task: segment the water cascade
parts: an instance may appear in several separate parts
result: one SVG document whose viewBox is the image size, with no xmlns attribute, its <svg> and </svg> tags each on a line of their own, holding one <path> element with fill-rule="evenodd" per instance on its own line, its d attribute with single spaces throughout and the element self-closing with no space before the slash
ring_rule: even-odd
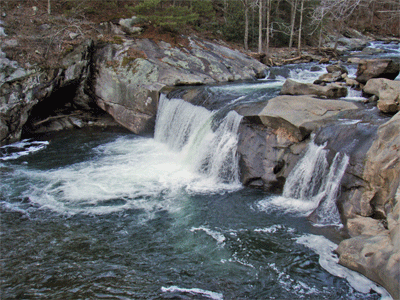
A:
<svg viewBox="0 0 400 300">
<path fill-rule="evenodd" d="M 225 117 L 219 120 L 215 118 L 216 114 L 202 107 L 195 106 L 180 99 L 173 99 L 169 100 L 163 95 L 161 95 L 155 131 L 155 140 L 167 144 L 172 150 L 180 152 L 180 155 L 193 172 L 198 172 L 204 175 L 214 182 L 240 185 L 238 166 L 238 161 L 236 153 L 238 139 L 237 133 L 241 118 L 236 112 L 232 111 L 228 113 Z"/>
<path fill-rule="evenodd" d="M 325 147 L 327 145 L 317 145 L 312 141 L 309 145 L 305 154 L 290 173 L 285 184 L 282 196 L 275 197 L 271 199 L 260 201 L 259 206 L 262 210 L 268 210 L 272 208 L 284 209 L 285 211 L 304 215 L 309 215 L 313 212 L 313 219 L 317 225 L 341 225 L 340 216 L 336 204 L 336 200 L 340 185 L 341 180 L 345 172 L 349 159 L 347 155 L 339 153 L 336 154 L 331 164 L 328 163 L 327 156 L 329 152 Z"/>
<path fill-rule="evenodd" d="M 22 298 L 77 299 L 83 298 L 142 299 L 202 298 L 207 299 L 352 299 L 378 300 L 387 293 L 355 272 L 338 265 L 337 256 L 332 253 L 337 245 L 321 235 L 325 233 L 339 240 L 337 227 L 318 228 L 310 226 L 310 215 L 317 225 L 339 225 L 340 220 L 335 201 L 350 157 L 342 153 L 332 154 L 325 146 L 310 142 L 307 150 L 289 175 L 282 196 L 277 196 L 268 191 L 245 188 L 240 183 L 237 157 L 238 129 L 242 117 L 230 109 L 236 105 L 265 101 L 277 94 L 285 78 L 280 73 L 310 82 L 323 70 L 308 64 L 304 72 L 296 65 L 296 74 L 290 74 L 288 67 L 276 68 L 270 79 L 250 83 L 244 82 L 208 87 L 214 111 L 175 98 L 169 99 L 161 94 L 154 138 L 138 136 L 124 130 L 87 128 L 63 132 L 53 137 L 46 136 L 39 140 L 26 140 L 0 148 L 0 210 L 2 226 L 2 296 L 6 299 Z"/>
</svg>

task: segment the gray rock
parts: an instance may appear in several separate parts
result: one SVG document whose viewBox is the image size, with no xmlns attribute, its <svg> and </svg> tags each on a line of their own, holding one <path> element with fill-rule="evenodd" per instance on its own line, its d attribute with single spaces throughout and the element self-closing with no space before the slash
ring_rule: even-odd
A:
<svg viewBox="0 0 400 300">
<path fill-rule="evenodd" d="M 240 172 L 242 181 L 245 185 L 280 191 L 288 175 L 299 159 L 308 142 L 307 137 L 313 132 L 326 123 L 332 122 L 332 117 L 343 111 L 359 109 L 355 104 L 337 100 L 322 100 L 306 96 L 280 96 L 263 103 L 253 104 L 239 107 L 235 110 L 244 117 L 239 130 L 238 152 L 240 159 Z"/>
<path fill-rule="evenodd" d="M 306 83 L 297 82 L 291 79 L 287 79 L 284 84 L 281 90 L 280 95 L 314 95 L 320 97 L 328 98 L 333 99 L 339 98 L 347 96 L 347 88 L 340 86 L 336 84 L 330 84 L 326 86 L 321 86 L 316 84 Z"/>
<path fill-rule="evenodd" d="M 237 51 L 231 50 L 224 46 L 202 41 L 196 38 L 191 38 L 190 47 L 186 48 L 173 47 L 169 44 L 164 42 L 156 43 L 147 39 L 128 40 L 123 44 L 109 45 L 97 51 L 96 58 L 97 77 L 94 91 L 98 105 L 113 116 L 122 125 L 138 134 L 145 133 L 153 130 L 158 102 L 158 95 L 162 88 L 167 86 L 207 84 L 232 80 L 247 79 L 253 78 L 264 72 L 266 66 L 253 59 L 249 58 Z"/>
<path fill-rule="evenodd" d="M 279 96 L 268 101 L 263 109 L 255 112 L 250 110 L 240 109 L 237 111 L 246 118 L 270 128 L 284 130 L 288 138 L 296 142 L 301 141 L 326 120 L 336 115 L 340 112 L 348 110 L 354 110 L 359 108 L 354 103 L 338 100 L 323 100 L 307 96 Z"/>
<path fill-rule="evenodd" d="M 370 79 L 375 78 L 385 78 L 393 80 L 397 77 L 400 71 L 400 64 L 390 59 L 373 59 L 369 60 L 361 60 L 358 66 L 356 76 L 356 80 L 364 84 Z"/>
<path fill-rule="evenodd" d="M 363 87 L 363 91 L 367 94 L 374 95 L 379 98 L 378 103 L 378 107 L 382 112 L 387 113 L 397 113 L 400 109 L 400 82 L 383 78 L 376 78 L 368 80 L 367 84 Z"/>
<path fill-rule="evenodd" d="M 396 300 L 400 292 L 400 164 L 400 113 L 397 113 L 391 120 L 379 127 L 377 137 L 367 154 L 364 171 L 362 177 L 369 187 L 361 190 L 355 195 L 369 212 L 370 216 L 377 217 L 387 223 L 387 229 L 380 220 L 355 216 L 347 221 L 347 227 L 352 238 L 341 242 L 337 250 L 340 256 L 338 261 L 345 266 L 361 273 L 384 286 Z M 358 202 L 353 199 L 353 203 Z"/>
</svg>

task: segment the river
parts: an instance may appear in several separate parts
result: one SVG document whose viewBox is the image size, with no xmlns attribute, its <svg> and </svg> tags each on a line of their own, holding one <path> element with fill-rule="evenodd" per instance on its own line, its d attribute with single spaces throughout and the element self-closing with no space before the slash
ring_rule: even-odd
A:
<svg viewBox="0 0 400 300">
<path fill-rule="evenodd" d="M 324 192 L 326 198 L 336 194 L 323 188 L 323 178 L 318 184 L 318 193 L 302 196 L 306 191 L 296 191 L 288 185 L 282 195 L 243 187 L 239 180 L 236 152 L 239 116 L 229 109 L 243 103 L 265 100 L 276 96 L 286 77 L 311 82 L 326 70 L 312 63 L 301 67 L 273 68 L 264 80 L 206 87 L 209 105 L 217 110 L 212 111 L 186 103 L 178 98 L 161 99 L 154 137 L 141 137 L 121 129 L 100 129 L 92 128 L 65 131 L 51 136 L 21 141 L 1 148 L 0 167 L 1 257 L 1 299 L 42 299 L 390 299 L 386 291 L 364 277 L 337 264 L 338 258 L 333 252 L 344 235 L 340 221 L 334 218 L 326 224 L 314 225 L 306 217 L 315 208 L 315 202 L 305 202 L 303 198 L 312 198 Z M 347 162 L 343 155 L 335 167 L 323 166 L 322 176 L 338 184 Z M 321 153 L 321 159 L 304 165 L 319 166 L 324 157 L 324 148 L 310 143 L 309 150 L 311 158 Z M 361 93 L 348 96 L 349 101 L 360 101 Z M 300 161 L 296 178 L 305 177 L 300 169 Z M 317 171 L 311 168 L 309 177 L 314 178 Z M 351 72 L 355 72 L 354 66 L 349 66 Z"/>
</svg>

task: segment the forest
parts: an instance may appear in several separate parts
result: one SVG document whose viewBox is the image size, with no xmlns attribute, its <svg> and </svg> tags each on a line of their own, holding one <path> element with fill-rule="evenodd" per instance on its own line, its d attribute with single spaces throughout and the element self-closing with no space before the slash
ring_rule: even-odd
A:
<svg viewBox="0 0 400 300">
<path fill-rule="evenodd" d="M 91 0 L 46 0 L 49 15 L 52 7 L 68 15 L 79 15 L 90 19 L 100 17 L 101 21 L 111 21 L 121 16 L 127 17 L 134 15 L 141 17 L 144 22 L 165 31 L 184 34 L 191 30 L 204 33 L 230 41 L 242 44 L 245 50 L 252 49 L 260 53 L 269 51 L 269 47 L 297 47 L 300 51 L 301 45 L 320 46 L 329 38 L 341 35 L 349 35 L 349 29 L 354 29 L 363 34 L 370 34 L 399 37 L 400 2 L 396 0 L 257 0 L 203 0 L 199 1 L 189 0 L 109 0 L 105 1 Z"/>
</svg>

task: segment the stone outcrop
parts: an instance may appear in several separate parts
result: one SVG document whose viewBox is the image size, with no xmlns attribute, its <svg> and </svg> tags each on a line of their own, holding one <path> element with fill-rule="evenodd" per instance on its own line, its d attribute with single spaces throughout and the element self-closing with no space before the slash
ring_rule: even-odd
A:
<svg viewBox="0 0 400 300">
<path fill-rule="evenodd" d="M 254 78 L 262 75 L 266 66 L 238 52 L 221 45 L 200 40 L 196 38 L 191 38 L 188 47 L 174 47 L 164 42 L 157 43 L 147 39 L 127 40 L 122 44 L 113 44 L 105 46 L 98 50 L 95 56 L 97 74 L 94 88 L 97 103 L 103 109 L 114 117 L 123 126 L 138 134 L 151 132 L 154 127 L 158 101 L 158 94 L 163 87 L 168 86 L 207 84 L 221 82 Z"/>
<path fill-rule="evenodd" d="M 347 111 L 359 109 L 356 104 L 338 100 L 323 100 L 307 96 L 279 96 L 264 103 L 240 107 L 235 110 L 245 118 L 240 129 L 239 145 L 238 149 L 242 179 L 246 185 L 277 189 L 282 187 L 285 179 L 299 158 L 299 155 L 307 143 L 306 139 L 312 131 L 315 131 L 323 125 L 333 122 L 338 114 Z"/>
<path fill-rule="evenodd" d="M 1 58 L 2 74 L 0 89 L 0 145 L 19 140 L 24 130 L 38 132 L 57 130 L 72 127 L 81 127 L 83 123 L 96 121 L 83 111 L 92 111 L 95 105 L 90 96 L 91 68 L 91 58 L 94 47 L 93 41 L 89 40 L 64 57 L 57 68 L 52 70 L 38 70 L 34 69 L 26 70 L 18 66 L 17 62 L 11 62 L 6 57 Z M 86 120 L 81 122 L 76 119 L 83 115 Z M 70 118 L 71 111 L 75 117 Z M 63 111 L 58 115 L 56 111 Z"/>
<path fill-rule="evenodd" d="M 281 90 L 280 95 L 314 95 L 320 97 L 326 98 L 333 99 L 339 98 L 347 96 L 347 88 L 333 83 L 325 86 L 309 83 L 305 83 L 297 82 L 291 79 L 287 79 L 284 84 Z"/>
<path fill-rule="evenodd" d="M 400 109 L 400 82 L 383 78 L 372 79 L 368 80 L 367 84 L 363 88 L 363 92 L 367 94 L 377 96 L 379 100 L 377 105 L 380 110 L 385 113 L 397 113 Z"/>
<path fill-rule="evenodd" d="M 333 64 L 326 67 L 327 73 L 321 75 L 318 79 L 314 81 L 314 84 L 321 84 L 323 85 L 331 83 L 344 81 L 347 77 L 348 71 L 345 67 L 340 64 Z"/>
<path fill-rule="evenodd" d="M 391 59 L 373 59 L 369 60 L 362 60 L 360 61 L 357 69 L 356 78 L 357 81 L 364 84 L 369 80 L 373 78 L 385 78 L 393 80 L 398 76 L 400 69 L 400 65 L 396 62 Z"/>
<path fill-rule="evenodd" d="M 22 131 L 34 133 L 82 126 L 99 121 L 99 124 L 111 124 L 107 118 L 100 121 L 98 117 L 102 115 L 100 108 L 111 115 L 119 124 L 136 133 L 148 133 L 153 131 L 158 101 L 158 94 L 164 86 L 195 85 L 254 78 L 263 76 L 266 66 L 255 60 L 220 44 L 203 41 L 193 37 L 189 39 L 189 45 L 176 47 L 164 42 L 156 43 L 149 39 L 125 40 L 121 36 L 115 43 L 97 44 L 90 40 L 76 48 L 63 58 L 58 67 L 47 71 L 32 69 L 26 70 L 18 66 L 16 62 L 9 61 L 1 51 L 0 56 L 0 145 L 20 139 Z M 122 25 L 131 27 L 133 20 L 121 20 Z"/>
<path fill-rule="evenodd" d="M 347 211 L 349 218 L 346 225 L 352 238 L 342 241 L 339 245 L 337 251 L 340 256 L 339 262 L 345 266 L 361 273 L 384 286 L 396 300 L 400 295 L 400 167 L 400 113 L 397 113 L 391 120 L 379 127 L 377 138 L 367 153 L 363 177 L 370 187 L 362 190 L 360 198 L 364 200 L 365 205 L 369 207 L 369 216 L 361 216 Z"/>
</svg>

